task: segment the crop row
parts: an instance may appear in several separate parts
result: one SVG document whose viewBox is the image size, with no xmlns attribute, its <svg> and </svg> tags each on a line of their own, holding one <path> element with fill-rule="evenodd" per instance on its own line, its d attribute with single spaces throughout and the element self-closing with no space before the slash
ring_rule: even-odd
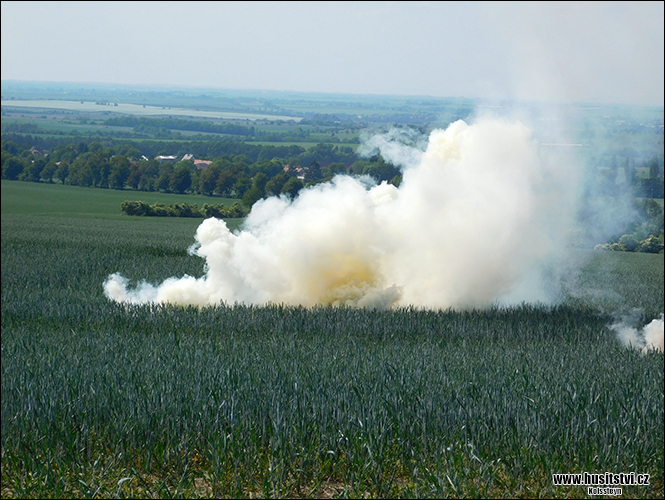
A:
<svg viewBox="0 0 665 500">
<path fill-rule="evenodd" d="M 597 253 L 578 276 L 569 279 L 561 304 L 459 311 L 404 309 L 373 311 L 349 308 L 222 305 L 218 307 L 127 306 L 107 301 L 100 286 L 109 273 L 119 271 L 135 280 L 159 281 L 171 275 L 201 275 L 203 261 L 187 255 L 192 228 L 149 224 L 153 222 L 2 216 L 2 472 L 3 496 L 180 496 L 184 493 L 236 497 L 257 494 L 267 496 L 322 495 L 327 486 L 336 494 L 354 496 L 546 496 L 570 494 L 570 488 L 553 489 L 550 473 L 644 471 L 656 479 L 650 488 L 624 490 L 629 497 L 662 494 L 663 458 L 663 356 L 624 349 L 606 325 L 626 308 L 640 307 L 647 322 L 662 311 L 662 255 Z"/>
</svg>

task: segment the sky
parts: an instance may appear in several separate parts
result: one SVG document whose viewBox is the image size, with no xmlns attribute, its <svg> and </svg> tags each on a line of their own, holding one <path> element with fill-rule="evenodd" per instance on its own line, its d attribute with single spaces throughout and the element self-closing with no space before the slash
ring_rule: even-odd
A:
<svg viewBox="0 0 665 500">
<path fill-rule="evenodd" d="M 97 83 L 291 91 L 301 92 L 482 98 L 496 100 L 617 103 L 663 106 L 664 99 L 664 2 L 259 2 L 56 2 L 1 1 L 1 80 Z"/>
</svg>

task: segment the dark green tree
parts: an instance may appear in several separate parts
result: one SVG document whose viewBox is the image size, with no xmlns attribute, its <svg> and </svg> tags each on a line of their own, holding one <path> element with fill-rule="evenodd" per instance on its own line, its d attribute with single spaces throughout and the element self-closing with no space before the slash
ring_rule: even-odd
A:
<svg viewBox="0 0 665 500">
<path fill-rule="evenodd" d="M 170 191 L 180 194 L 184 194 L 191 186 L 191 181 L 192 183 L 190 168 L 186 165 L 181 164 L 185 162 L 180 162 L 175 168 L 173 173 L 170 179 L 169 185 Z"/>
<path fill-rule="evenodd" d="M 660 174 L 660 170 L 659 165 L 658 158 L 654 156 L 647 163 L 647 167 L 649 171 L 649 178 L 654 179 L 655 179 L 659 178 Z"/>
<path fill-rule="evenodd" d="M 305 171 L 305 182 L 311 182 L 315 183 L 321 180 L 323 176 L 322 177 L 322 172 L 319 163 L 316 161 L 312 161 Z"/>
<path fill-rule="evenodd" d="M 207 167 L 203 169 L 199 176 L 198 188 L 200 193 L 208 196 L 212 195 L 215 190 L 219 176 L 221 172 L 221 168 L 217 165 L 212 164 Z"/>
<path fill-rule="evenodd" d="M 335 162 L 322 169 L 322 175 L 326 178 L 331 178 L 338 174 L 346 174 L 347 170 L 345 164 L 340 162 Z"/>
<path fill-rule="evenodd" d="M 159 168 L 159 175 L 156 182 L 157 184 L 157 189 L 168 192 L 170 189 L 170 185 L 171 177 L 174 171 L 173 165 L 169 163 L 163 163 Z"/>
<path fill-rule="evenodd" d="M 284 185 L 282 189 L 282 194 L 287 195 L 292 198 L 295 198 L 300 190 L 304 187 L 304 183 L 296 177 L 290 177 Z"/>
<path fill-rule="evenodd" d="M 243 171 L 241 170 L 233 187 L 233 194 L 238 198 L 242 198 L 248 189 L 249 190 L 252 186 L 252 179 Z"/>
<path fill-rule="evenodd" d="M 263 194 L 261 190 L 255 186 L 253 186 L 245 192 L 242 198 L 242 201 L 244 205 L 250 208 L 259 200 L 263 198 Z"/>
<path fill-rule="evenodd" d="M 262 198 L 265 194 L 265 189 L 266 185 L 269 180 L 269 176 L 262 172 L 258 172 L 254 177 L 252 183 L 252 187 L 258 189 L 260 192 Z"/>
<path fill-rule="evenodd" d="M 115 189 L 123 189 L 131 173 L 130 161 L 124 156 L 120 155 L 121 156 L 115 156 L 110 160 L 109 187 Z"/>
<path fill-rule="evenodd" d="M 69 174 L 69 162 L 65 160 L 61 160 L 57 166 L 57 168 L 53 176 L 63 184 L 64 184 Z"/>
<path fill-rule="evenodd" d="M 2 178 L 10 180 L 17 180 L 24 169 L 24 164 L 18 157 L 12 157 L 7 159 L 2 166 Z"/>
<path fill-rule="evenodd" d="M 265 188 L 265 195 L 270 196 L 277 196 L 282 193 L 283 186 L 290 178 L 287 172 L 281 171 L 266 183 Z"/>
<path fill-rule="evenodd" d="M 56 171 L 58 167 L 54 161 L 49 161 L 44 167 L 40 173 L 40 181 L 48 183 L 53 183 L 53 178 Z"/>
<path fill-rule="evenodd" d="M 363 168 L 362 175 L 368 175 L 375 179 L 377 182 L 388 181 L 401 174 L 400 170 L 392 164 L 385 162 L 381 156 L 379 155 L 376 161 L 372 161 Z"/>
<path fill-rule="evenodd" d="M 40 175 L 47 162 L 42 156 L 26 163 L 22 173 L 19 176 L 19 180 L 23 181 L 34 182 L 40 182 Z"/>
<path fill-rule="evenodd" d="M 96 141 L 95 141 L 88 143 L 86 151 L 93 153 L 103 149 L 103 145 Z M 80 143 L 83 144 L 85 143 Z"/>
<path fill-rule="evenodd" d="M 14 156 L 15 156 L 19 153 L 20 149 L 18 145 L 13 141 L 7 140 L 3 140 L 2 143 L 2 151 L 10 154 Z"/>
<path fill-rule="evenodd" d="M 90 158 L 90 153 L 83 153 L 69 166 L 69 172 L 66 179 L 68 184 L 79 186 L 90 187 L 94 185 L 93 173 L 88 159 Z"/>
<path fill-rule="evenodd" d="M 217 182 L 215 191 L 221 196 L 230 197 L 233 195 L 233 189 L 237 181 L 239 176 L 243 171 L 242 167 L 238 166 L 222 169 L 219 175 Z"/>
</svg>

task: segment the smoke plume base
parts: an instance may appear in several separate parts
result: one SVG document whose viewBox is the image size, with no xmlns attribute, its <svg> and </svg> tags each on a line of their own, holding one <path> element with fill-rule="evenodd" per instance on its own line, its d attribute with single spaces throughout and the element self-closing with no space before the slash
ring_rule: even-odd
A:
<svg viewBox="0 0 665 500">
<path fill-rule="evenodd" d="M 610 329 L 616 333 L 620 341 L 627 347 L 639 350 L 645 353 L 652 351 L 656 351 L 665 352 L 664 327 L 664 315 L 661 313 L 660 319 L 655 319 L 641 329 L 638 329 L 628 324 L 632 322 L 630 318 L 626 317 L 616 322 L 610 326 Z"/>
<path fill-rule="evenodd" d="M 470 124 L 458 120 L 445 130 L 432 130 L 425 149 L 397 143 L 389 137 L 376 137 L 372 143 L 389 160 L 403 167 L 403 179 L 399 188 L 386 183 L 368 186 L 366 180 L 339 175 L 330 182 L 302 190 L 294 200 L 279 196 L 256 202 L 241 231 L 230 232 L 223 220 L 207 219 L 199 226 L 190 254 L 206 259 L 206 274 L 201 277 L 169 278 L 157 287 L 144 282 L 131 291 L 125 278 L 113 273 L 104 284 L 105 294 L 114 301 L 133 303 L 166 303 L 203 306 L 224 303 L 313 305 L 325 304 L 384 309 L 394 306 L 412 306 L 428 308 L 460 308 L 551 301 L 550 289 L 565 258 L 575 210 L 576 178 L 572 165 L 543 157 L 531 130 L 520 121 L 483 117 Z"/>
</svg>

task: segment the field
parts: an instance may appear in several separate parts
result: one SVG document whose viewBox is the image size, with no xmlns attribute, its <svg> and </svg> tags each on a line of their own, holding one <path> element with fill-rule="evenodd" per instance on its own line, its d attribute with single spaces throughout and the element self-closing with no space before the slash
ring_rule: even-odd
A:
<svg viewBox="0 0 665 500">
<path fill-rule="evenodd" d="M 144 201 L 151 204 L 156 203 L 172 204 L 183 203 L 202 207 L 204 203 L 230 205 L 241 200 L 235 199 L 194 195 L 183 195 L 155 192 L 86 188 L 77 186 L 61 185 L 56 186 L 45 184 L 2 180 L 1 215 L 33 215 L 55 217 L 107 219 L 114 219 L 142 225 L 140 218 L 130 218 L 121 213 L 120 206 L 123 201 Z M 170 221 L 170 225 L 183 225 L 193 232 L 202 219 L 189 220 L 184 218 Z M 228 225 L 232 228 L 237 228 L 242 220 L 229 220 Z"/>
<path fill-rule="evenodd" d="M 318 143 L 349 146 L 356 150 L 363 130 L 385 131 L 394 124 L 415 127 L 427 133 L 434 128 L 444 128 L 458 119 L 472 120 L 475 115 L 490 110 L 498 114 L 512 113 L 514 102 L 495 103 L 463 98 L 438 98 L 427 96 L 328 94 L 249 90 L 191 88 L 186 90 L 161 87 L 122 86 L 2 81 L 2 131 L 8 137 L 31 135 L 37 139 L 56 139 L 77 142 L 86 137 L 98 140 L 143 139 L 176 141 L 197 140 L 198 132 L 171 128 L 168 136 L 154 130 L 138 132 L 131 127 L 120 127 L 104 122 L 110 118 L 128 116 L 148 118 L 184 118 L 211 124 L 230 124 L 255 127 L 256 137 L 211 133 L 204 134 L 207 140 L 223 138 L 242 139 L 254 145 L 295 145 L 308 149 Z M 525 111 L 532 116 L 535 135 L 541 143 L 572 142 L 582 144 L 579 153 L 583 163 L 606 169 L 614 158 L 622 165 L 630 157 L 638 167 L 654 156 L 663 158 L 663 108 L 654 106 L 628 106 L 604 104 L 566 105 L 559 106 L 542 103 L 538 106 L 525 105 Z M 548 122 L 554 117 L 561 121 L 554 136 Z"/>
<path fill-rule="evenodd" d="M 198 117 L 235 120 L 239 119 L 250 120 L 268 119 L 273 120 L 293 120 L 297 122 L 300 118 L 288 116 L 281 116 L 247 113 L 213 111 L 175 107 L 162 106 L 162 107 L 124 103 L 119 103 L 115 105 L 101 105 L 93 102 L 62 100 L 48 100 L 38 101 L 28 100 L 24 101 L 18 100 L 9 100 L 0 102 L 1 106 L 35 109 L 46 112 L 52 109 L 73 111 L 87 113 L 104 111 L 114 113 L 118 113 L 141 116 L 161 116 L 159 115 Z"/>
<path fill-rule="evenodd" d="M 650 486 L 623 486 L 623 497 L 662 498 L 664 461 L 664 354 L 625 349 L 608 327 L 620 314 L 641 312 L 637 327 L 657 318 L 663 310 L 663 255 L 579 251 L 585 265 L 567 281 L 559 304 L 461 311 L 400 309 L 383 312 L 329 307 L 313 308 L 229 305 L 201 309 L 164 306 L 124 306 L 108 301 L 101 286 L 110 273 L 155 283 L 171 276 L 202 275 L 203 261 L 186 253 L 200 219 L 127 217 L 118 211 L 122 200 L 200 203 L 206 198 L 2 181 L 2 498 L 328 497 L 373 498 L 400 497 L 587 497 L 585 486 L 553 486 L 553 473 L 650 473 Z"/>
</svg>

